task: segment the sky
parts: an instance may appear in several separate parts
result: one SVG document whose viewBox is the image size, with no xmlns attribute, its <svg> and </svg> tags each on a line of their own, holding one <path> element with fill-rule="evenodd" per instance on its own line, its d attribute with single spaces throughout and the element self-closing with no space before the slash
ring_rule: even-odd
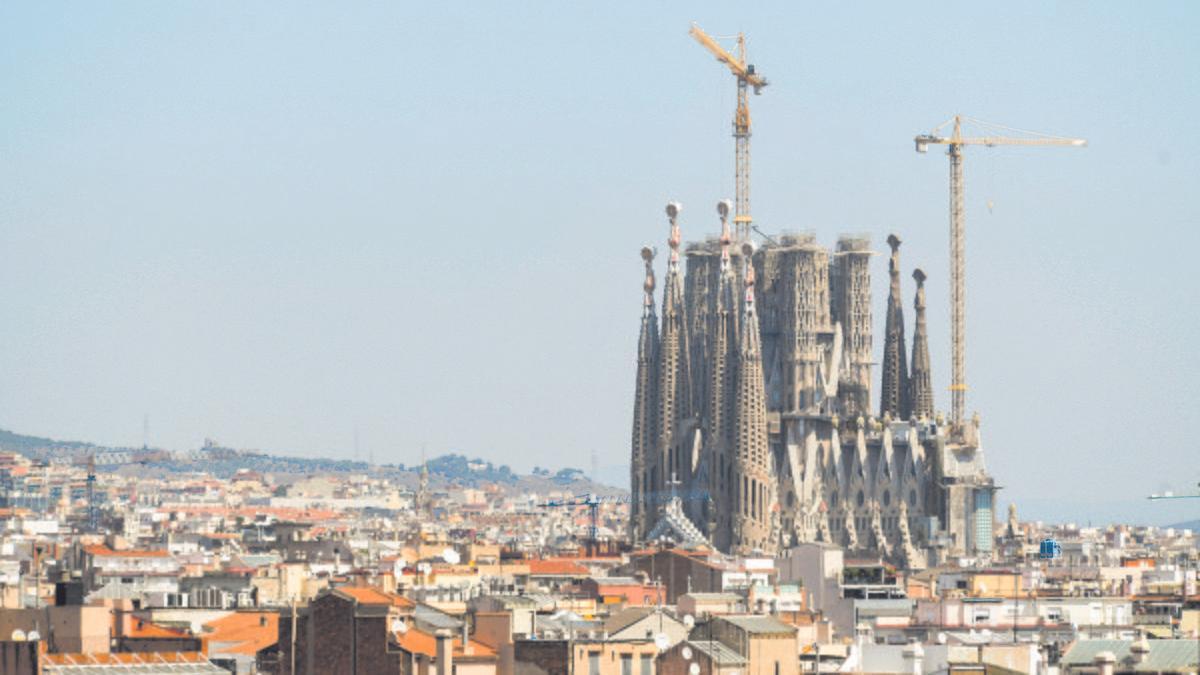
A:
<svg viewBox="0 0 1200 675">
<path fill-rule="evenodd" d="M 939 151 L 916 154 L 911 139 L 959 113 L 1005 125 L 1088 139 L 1087 148 L 970 148 L 966 155 L 968 408 L 980 412 L 989 468 L 1025 519 L 1167 523 L 1200 517 L 1200 501 L 1148 502 L 1151 491 L 1196 492 L 1200 309 L 1195 257 L 1200 251 L 1200 40 L 1200 6 L 1195 3 L 1015 2 L 990 6 L 961 3 L 393 3 L 5 3 L 0 14 L 0 426 L 22 433 L 119 445 L 150 445 L 188 450 L 210 437 L 226 445 L 289 454 L 408 462 L 454 450 L 514 467 L 590 467 L 594 453 L 603 477 L 626 479 L 644 243 L 666 248 L 665 202 L 682 201 L 685 239 L 717 232 L 715 203 L 733 195 L 733 78 L 686 35 L 692 20 L 716 36 L 745 31 L 752 60 L 771 85 L 753 100 L 753 214 L 764 232 L 809 231 L 831 246 L 840 233 L 867 233 L 880 253 L 889 231 L 901 235 L 906 305 L 913 291 L 908 267 L 926 270 L 937 406 L 948 409 L 948 162 Z M 882 336 L 886 255 L 874 258 L 876 333 Z"/>
</svg>

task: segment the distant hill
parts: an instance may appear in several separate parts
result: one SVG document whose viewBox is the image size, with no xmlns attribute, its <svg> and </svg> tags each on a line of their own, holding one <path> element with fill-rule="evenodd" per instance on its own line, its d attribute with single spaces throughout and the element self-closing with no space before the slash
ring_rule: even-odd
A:
<svg viewBox="0 0 1200 675">
<path fill-rule="evenodd" d="M 1175 529 L 1189 529 L 1195 531 L 1200 531 L 1200 519 L 1178 523 L 1168 526 Z"/>
<path fill-rule="evenodd" d="M 0 449 L 8 451 L 20 452 L 24 455 L 26 451 L 34 452 L 60 450 L 70 452 L 84 451 L 100 447 L 89 443 L 74 441 L 62 441 L 46 438 L 18 434 L 8 430 L 0 429 Z"/>
<path fill-rule="evenodd" d="M 0 450 L 17 452 L 36 461 L 74 461 L 93 453 L 102 457 L 104 453 L 128 453 L 127 464 L 96 465 L 99 471 L 121 471 L 132 467 L 141 471 L 174 473 L 206 472 L 221 478 L 229 478 L 242 468 L 264 474 L 299 476 L 326 473 L 370 473 L 377 476 L 390 478 L 414 488 L 419 481 L 420 465 L 387 464 L 375 466 L 364 461 L 299 457 L 222 447 L 208 440 L 199 451 L 170 452 L 157 449 L 113 448 L 80 441 L 63 441 L 19 434 L 0 428 Z M 452 452 L 426 461 L 432 487 L 456 486 L 475 487 L 487 484 L 500 484 L 517 491 L 547 492 L 560 489 L 574 493 L 621 494 L 623 490 L 589 481 L 580 469 L 564 468 L 554 472 L 539 468 L 531 475 L 519 475 L 505 465 L 497 466 L 488 461 Z"/>
</svg>

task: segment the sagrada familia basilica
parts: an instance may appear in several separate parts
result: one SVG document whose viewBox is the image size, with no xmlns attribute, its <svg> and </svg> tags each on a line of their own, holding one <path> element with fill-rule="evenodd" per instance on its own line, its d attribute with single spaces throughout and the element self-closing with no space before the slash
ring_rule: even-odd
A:
<svg viewBox="0 0 1200 675">
<path fill-rule="evenodd" d="M 818 245 L 811 236 L 783 235 L 756 246 L 745 232 L 735 240 L 729 227 L 730 203 L 719 203 L 720 238 L 683 245 L 679 204 L 668 204 L 669 249 L 660 307 L 656 302 L 655 249 L 642 248 L 645 265 L 644 297 L 638 346 L 631 457 L 631 536 L 634 541 L 669 540 L 682 544 L 706 544 L 729 553 L 771 555 L 797 542 L 828 542 L 862 554 L 875 554 L 911 569 L 931 565 L 949 556 L 989 556 L 992 549 L 994 483 L 985 470 L 978 417 L 955 424 L 935 412 L 927 334 L 924 272 L 913 270 L 915 324 L 908 358 L 898 237 L 888 237 L 890 290 L 887 303 L 878 407 L 873 409 L 871 251 L 865 238 L 841 237 L 833 250 Z"/>
</svg>

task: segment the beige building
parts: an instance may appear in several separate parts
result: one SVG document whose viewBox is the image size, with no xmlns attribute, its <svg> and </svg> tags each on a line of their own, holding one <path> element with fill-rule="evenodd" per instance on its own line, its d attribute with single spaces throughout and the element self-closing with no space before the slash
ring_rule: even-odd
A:
<svg viewBox="0 0 1200 675">
<path fill-rule="evenodd" d="M 798 657 L 799 651 L 796 628 L 769 616 L 749 615 L 717 617 L 712 624 L 713 637 L 743 656 L 747 662 L 744 672 L 748 675 L 798 675 L 799 670 Z"/>
<path fill-rule="evenodd" d="M 112 609 L 104 606 L 87 606 L 73 605 L 23 609 L 0 609 L 0 635 L 9 636 L 18 628 L 27 635 L 34 631 L 39 633 L 51 651 L 66 653 L 108 653 L 110 646 L 110 634 L 113 624 Z"/>
</svg>

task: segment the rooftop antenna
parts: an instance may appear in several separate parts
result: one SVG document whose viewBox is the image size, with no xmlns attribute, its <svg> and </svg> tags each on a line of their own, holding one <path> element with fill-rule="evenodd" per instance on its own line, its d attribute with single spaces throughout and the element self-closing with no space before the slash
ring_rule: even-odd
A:
<svg viewBox="0 0 1200 675">
<path fill-rule="evenodd" d="M 148 450 L 148 437 L 149 421 L 148 413 L 144 413 L 143 420 L 143 437 L 142 450 Z"/>
</svg>

